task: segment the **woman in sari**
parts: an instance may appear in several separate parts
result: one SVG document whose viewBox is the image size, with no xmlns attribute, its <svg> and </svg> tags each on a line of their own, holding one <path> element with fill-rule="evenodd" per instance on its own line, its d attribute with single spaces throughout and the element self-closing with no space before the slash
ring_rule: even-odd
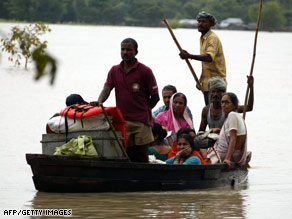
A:
<svg viewBox="0 0 292 219">
<path fill-rule="evenodd" d="M 159 113 L 155 119 L 155 122 L 160 124 L 160 125 L 165 127 L 169 131 L 175 132 L 176 133 L 179 129 L 184 127 L 193 128 L 193 124 L 186 110 L 187 103 L 187 99 L 185 95 L 182 93 L 174 93 L 170 100 L 169 109 L 166 111 Z"/>
<path fill-rule="evenodd" d="M 161 125 L 157 123 L 154 123 L 152 128 L 152 132 L 154 137 L 154 141 L 149 148 L 148 153 L 148 155 L 154 155 L 156 159 L 158 159 L 164 161 L 168 159 L 168 154 L 170 150 L 171 147 L 166 145 L 165 146 L 164 139 L 167 135 L 167 131 L 161 127 Z"/>
<path fill-rule="evenodd" d="M 237 111 L 238 107 L 238 101 L 237 96 L 233 93 L 225 93 L 221 100 L 221 106 L 226 116 L 226 118 L 220 132 L 219 137 L 214 146 L 221 160 L 229 166 L 230 166 L 232 161 L 234 163 L 238 163 L 242 166 L 246 160 L 247 142 L 247 131 L 245 123 L 243 119 Z"/>
<path fill-rule="evenodd" d="M 201 159 L 198 157 L 200 157 L 199 148 L 196 147 L 194 143 L 193 138 L 188 134 L 182 134 L 178 137 L 177 150 L 176 156 L 173 157 L 165 161 L 168 164 L 201 164 Z"/>
</svg>

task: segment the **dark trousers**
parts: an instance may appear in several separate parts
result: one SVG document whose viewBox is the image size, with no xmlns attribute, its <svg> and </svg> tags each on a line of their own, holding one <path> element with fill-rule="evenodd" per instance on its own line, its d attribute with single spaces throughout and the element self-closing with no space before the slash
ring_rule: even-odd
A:
<svg viewBox="0 0 292 219">
<path fill-rule="evenodd" d="M 149 162 L 148 157 L 148 152 L 149 144 L 145 145 L 139 145 L 137 146 L 135 145 L 131 147 L 127 148 L 127 150 L 126 151 L 132 163 L 133 162 L 140 162 L 147 163 Z"/>
<path fill-rule="evenodd" d="M 209 91 L 205 91 L 203 92 L 205 104 L 207 106 L 209 103 Z"/>
</svg>

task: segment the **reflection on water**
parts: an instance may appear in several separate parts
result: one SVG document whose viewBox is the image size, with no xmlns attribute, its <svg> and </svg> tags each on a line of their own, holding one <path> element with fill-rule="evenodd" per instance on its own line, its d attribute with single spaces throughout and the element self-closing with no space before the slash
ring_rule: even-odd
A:
<svg viewBox="0 0 292 219">
<path fill-rule="evenodd" d="M 131 218 L 140 217 L 175 218 L 245 218 L 245 214 L 243 206 L 244 198 L 241 194 L 243 187 L 234 189 L 198 190 L 179 192 L 163 192 L 131 193 L 50 193 L 37 192 L 31 204 L 34 209 L 72 209 L 72 216 L 86 218 Z"/>
</svg>

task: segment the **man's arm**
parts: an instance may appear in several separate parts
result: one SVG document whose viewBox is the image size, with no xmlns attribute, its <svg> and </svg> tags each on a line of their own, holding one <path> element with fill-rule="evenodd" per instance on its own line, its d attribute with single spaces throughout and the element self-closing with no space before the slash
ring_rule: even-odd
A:
<svg viewBox="0 0 292 219">
<path fill-rule="evenodd" d="M 194 59 L 199 61 L 208 62 L 212 62 L 212 59 L 210 55 L 209 54 L 197 55 L 190 54 L 186 51 L 184 50 L 179 54 L 182 59 Z"/>
<path fill-rule="evenodd" d="M 250 89 L 249 97 L 248 102 L 246 109 L 246 112 L 251 111 L 253 110 L 254 100 L 254 80 L 253 76 L 247 76 L 248 80 L 247 82 Z M 244 105 L 240 105 L 239 107 L 238 105 L 238 111 L 239 113 L 243 113 L 244 109 Z"/>
<path fill-rule="evenodd" d="M 99 104 L 105 102 L 108 98 L 111 92 L 111 88 L 106 86 L 104 86 L 102 91 L 101 92 L 99 96 L 98 101 L 96 101 L 90 102 L 90 105 L 95 106 L 99 106 Z"/>
<path fill-rule="evenodd" d="M 152 109 L 153 109 L 160 99 L 159 96 L 158 92 L 157 94 L 155 94 L 151 95 L 149 99 L 148 100 L 148 106 Z"/>
<path fill-rule="evenodd" d="M 199 129 L 199 131 L 205 131 L 208 123 L 207 122 L 208 107 L 207 106 L 203 108 L 201 116 L 201 121 Z"/>
</svg>

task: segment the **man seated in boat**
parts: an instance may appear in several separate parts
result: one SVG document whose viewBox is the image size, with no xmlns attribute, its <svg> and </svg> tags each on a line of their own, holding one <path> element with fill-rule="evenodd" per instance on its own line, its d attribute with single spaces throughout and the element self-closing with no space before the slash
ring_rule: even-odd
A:
<svg viewBox="0 0 292 219">
<path fill-rule="evenodd" d="M 97 101 L 89 103 L 96 106 L 106 101 L 108 98 L 113 88 L 115 88 L 116 104 L 120 111 L 126 121 L 127 149 L 126 151 L 131 161 L 136 162 L 148 162 L 148 152 L 149 144 L 154 140 L 152 132 L 153 119 L 151 111 L 155 106 L 159 100 L 158 86 L 157 85 L 156 80 L 152 71 L 149 67 L 141 63 L 135 58 L 138 53 L 138 44 L 133 38 L 126 38 L 121 43 L 121 54 L 122 62 L 119 64 L 112 67 L 108 74 L 107 79 Z"/>
<path fill-rule="evenodd" d="M 205 131 L 208 124 L 209 130 L 210 128 L 212 133 L 219 133 L 224 122 L 226 118 L 226 116 L 222 108 L 221 104 L 221 100 L 223 95 L 226 91 L 226 86 L 225 82 L 222 78 L 218 77 L 212 77 L 208 82 L 208 88 L 210 91 L 209 97 L 210 101 L 210 104 L 204 107 L 202 111 L 201 121 L 199 131 Z M 254 102 L 254 80 L 253 76 L 248 76 L 247 82 L 250 90 L 246 111 L 252 111 Z M 243 113 L 244 109 L 244 105 L 239 105 L 237 109 L 237 113 Z M 207 150 L 201 149 L 202 156 L 205 158 L 207 157 Z"/>
<path fill-rule="evenodd" d="M 180 134 L 182 135 L 178 136 L 177 151 L 176 156 L 173 157 L 165 161 L 168 164 L 201 164 L 199 149 L 195 145 L 192 136 L 191 136 L 188 134 Z"/>
<path fill-rule="evenodd" d="M 202 111 L 201 121 L 199 129 L 199 131 L 205 131 L 208 124 L 209 129 L 213 129 L 215 133 L 216 132 L 219 132 L 224 122 L 226 117 L 224 112 L 222 109 L 221 104 L 221 100 L 223 95 L 226 91 L 226 86 L 225 82 L 222 78 L 218 77 L 212 77 L 208 82 L 208 88 L 210 92 L 209 96 L 210 102 L 210 104 L 204 107 Z M 248 76 L 248 78 L 247 82 L 250 89 L 250 90 L 246 112 L 252 111 L 254 102 L 254 81 L 253 76 Z M 237 111 L 239 113 L 243 113 L 244 109 L 244 105 L 239 105 Z"/>
<path fill-rule="evenodd" d="M 231 165 L 231 162 L 238 163 L 242 165 L 246 162 L 247 142 L 247 132 L 246 125 L 244 120 L 237 111 L 239 109 L 237 96 L 233 93 L 227 92 L 222 98 L 221 103 L 222 109 L 226 116 L 226 118 L 219 135 L 219 139 L 215 143 L 214 147 L 218 154 L 221 160 L 229 166 Z"/>
<path fill-rule="evenodd" d="M 162 96 L 164 104 L 164 105 L 159 107 L 158 109 L 153 112 L 152 113 L 153 118 L 156 118 L 159 113 L 162 112 L 166 111 L 170 108 L 169 107 L 170 100 L 173 94 L 177 93 L 177 90 L 175 86 L 171 85 L 166 85 L 162 90 Z M 190 110 L 188 106 L 186 106 L 186 110 L 188 114 L 191 119 L 192 120 L 193 120 L 191 111 Z"/>
</svg>

